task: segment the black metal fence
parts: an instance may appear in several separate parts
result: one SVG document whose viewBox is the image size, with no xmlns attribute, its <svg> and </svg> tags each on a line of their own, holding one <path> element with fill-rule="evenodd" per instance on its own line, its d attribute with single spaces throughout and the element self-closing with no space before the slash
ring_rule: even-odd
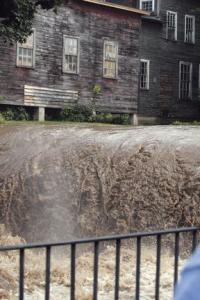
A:
<svg viewBox="0 0 200 300">
<path fill-rule="evenodd" d="M 135 265 L 136 263 L 135 286 L 135 300 L 140 300 L 140 295 L 141 261 L 142 243 L 144 238 L 151 237 L 155 238 L 156 244 L 156 259 L 155 290 L 155 300 L 160 300 L 160 283 L 161 261 L 162 257 L 161 253 L 163 238 L 168 235 L 173 236 L 174 240 L 174 275 L 173 282 L 175 287 L 178 278 L 180 247 L 180 235 L 188 234 L 191 235 L 191 254 L 197 246 L 197 236 L 200 231 L 200 228 L 196 227 L 191 228 L 185 228 L 152 232 L 146 232 L 123 235 L 84 239 L 73 241 L 57 243 L 39 244 L 33 244 L 14 246 L 10 246 L 0 247 L 0 252 L 13 251 L 19 251 L 19 300 L 24 300 L 25 298 L 24 284 L 25 268 L 25 253 L 27 249 L 45 249 L 46 253 L 45 280 L 45 300 L 50 300 L 51 264 L 51 253 L 53 247 L 68 246 L 71 248 L 70 259 L 71 259 L 70 290 L 70 300 L 75 300 L 76 282 L 76 254 L 77 246 L 83 244 L 93 244 L 94 250 L 93 273 L 93 300 L 98 300 L 98 280 L 100 244 L 106 242 L 115 242 L 115 277 L 114 300 L 119 300 L 120 284 L 120 258 L 121 244 L 122 240 L 136 240 L 136 258 Z"/>
</svg>

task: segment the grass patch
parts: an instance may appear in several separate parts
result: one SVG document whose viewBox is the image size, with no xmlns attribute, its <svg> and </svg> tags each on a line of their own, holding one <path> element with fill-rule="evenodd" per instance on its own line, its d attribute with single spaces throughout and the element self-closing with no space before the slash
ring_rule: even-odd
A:
<svg viewBox="0 0 200 300">
<path fill-rule="evenodd" d="M 187 126 L 185 125 L 189 126 L 188 125 L 192 126 L 190 125 L 195 126 L 200 126 L 200 121 L 176 121 L 171 124 L 177 126 L 183 125 L 181 126 Z"/>
</svg>

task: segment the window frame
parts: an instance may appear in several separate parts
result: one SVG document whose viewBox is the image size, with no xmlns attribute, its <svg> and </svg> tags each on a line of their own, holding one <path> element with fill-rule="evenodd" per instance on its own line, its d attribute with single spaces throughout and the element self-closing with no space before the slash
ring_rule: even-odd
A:
<svg viewBox="0 0 200 300">
<path fill-rule="evenodd" d="M 193 77 L 193 63 L 191 62 L 180 61 L 179 64 L 179 100 L 183 101 L 185 100 L 192 100 L 192 93 L 193 93 L 192 89 L 193 79 L 192 81 Z M 187 98 L 182 98 L 181 95 L 181 67 L 182 65 L 189 66 L 190 68 L 190 76 L 189 93 L 189 97 L 186 99 Z"/>
<path fill-rule="evenodd" d="M 194 15 L 187 15 L 189 14 L 185 15 L 185 22 L 184 37 L 184 42 L 188 44 L 195 44 L 195 43 L 196 27 L 195 29 L 196 25 L 196 19 Z M 191 18 L 192 20 L 193 28 L 192 37 L 192 41 L 187 41 L 186 36 L 187 38 L 186 32 L 187 26 L 186 28 L 187 23 L 187 21 L 186 23 L 187 18 Z"/>
<path fill-rule="evenodd" d="M 140 71 L 139 75 L 140 74 L 139 78 L 139 82 L 140 90 L 145 91 L 151 90 L 150 89 L 150 60 L 146 59 L 140 59 Z M 141 71 L 141 63 L 146 63 L 147 65 L 147 76 L 146 74 L 147 78 L 147 86 L 145 88 L 141 86 L 141 74 L 142 76 Z"/>
<path fill-rule="evenodd" d="M 155 0 L 140 0 L 140 1 L 139 5 L 140 3 L 139 7 L 140 9 L 144 9 L 142 7 L 143 2 L 150 1 L 152 2 L 152 11 L 148 11 L 150 12 L 154 12 L 155 10 Z"/>
<path fill-rule="evenodd" d="M 119 60 L 118 58 L 119 52 L 118 54 L 119 46 L 119 45 L 117 41 L 111 40 L 104 40 L 103 43 L 103 78 L 110 79 L 118 79 L 118 64 Z M 109 76 L 104 73 L 104 69 L 106 58 L 105 56 L 106 52 L 106 43 L 109 44 L 113 44 L 111 45 L 115 44 L 116 49 L 116 53 L 115 68 L 115 76 L 113 77 L 114 76 Z"/>
<path fill-rule="evenodd" d="M 20 68 L 34 69 L 35 68 L 36 46 L 36 28 L 32 28 L 33 40 L 33 47 L 31 48 L 33 52 L 32 57 L 32 66 L 22 65 L 19 64 L 19 58 L 18 60 L 19 54 L 19 49 L 20 47 L 23 48 L 22 45 L 24 44 L 22 43 L 17 42 L 16 60 L 16 66 Z M 28 47 L 24 47 L 25 49 L 29 49 Z"/>
<path fill-rule="evenodd" d="M 166 39 L 170 41 L 177 41 L 178 35 L 178 13 L 174 11 L 167 10 L 167 20 L 166 25 L 167 23 L 166 30 Z M 168 22 L 168 18 L 169 14 L 171 14 L 175 15 L 175 36 L 173 40 L 171 39 L 169 39 L 169 33 L 168 35 L 169 31 Z"/>
<path fill-rule="evenodd" d="M 62 66 L 62 72 L 65 74 L 79 75 L 80 71 L 80 37 L 75 36 L 71 36 L 63 34 L 63 49 Z M 77 68 L 76 72 L 71 71 L 67 71 L 65 68 L 65 40 L 66 38 L 71 39 L 76 39 L 77 41 Z"/>
</svg>

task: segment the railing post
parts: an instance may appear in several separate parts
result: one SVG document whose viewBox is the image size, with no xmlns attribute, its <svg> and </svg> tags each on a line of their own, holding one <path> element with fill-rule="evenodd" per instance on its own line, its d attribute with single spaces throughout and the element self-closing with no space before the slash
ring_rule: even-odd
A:
<svg viewBox="0 0 200 300">
<path fill-rule="evenodd" d="M 93 300 L 97 300 L 98 296 L 98 268 L 99 252 L 99 243 L 97 240 L 94 244 L 94 277 L 93 281 L 94 279 L 93 286 Z"/>
<path fill-rule="evenodd" d="M 25 250 L 24 249 L 20 249 L 19 266 L 20 267 L 19 274 L 19 300 L 24 300 L 24 268 L 25 256 L 24 258 L 25 254 Z"/>
<path fill-rule="evenodd" d="M 118 300 L 119 298 L 119 289 L 120 273 L 120 253 L 121 245 L 121 241 L 122 240 L 118 239 L 116 241 L 116 257 L 115 274 L 115 298 L 113 299 Z"/>
<path fill-rule="evenodd" d="M 174 288 L 176 284 L 178 279 L 178 271 L 179 255 L 179 243 L 180 235 L 178 231 L 175 235 L 175 243 L 174 258 Z"/>
<path fill-rule="evenodd" d="M 76 245 L 77 244 L 73 243 L 71 245 L 71 283 L 70 298 L 71 300 L 75 300 L 75 271 L 76 265 L 75 261 L 76 257 Z"/>
<path fill-rule="evenodd" d="M 155 300 L 159 300 L 160 298 L 160 270 L 161 254 L 161 237 L 163 237 L 159 234 L 158 236 L 157 234 L 157 246 L 156 257 L 157 255 L 156 262 L 156 278 L 155 295 Z"/>
<path fill-rule="evenodd" d="M 45 300 L 49 300 L 50 298 L 50 277 L 51 261 L 51 248 L 52 247 L 48 246 L 46 248 L 46 267 L 45 284 Z"/>
<path fill-rule="evenodd" d="M 138 300 L 140 299 L 140 274 L 141 258 L 141 237 L 137 237 L 137 244 L 136 261 L 136 282 L 135 295 L 135 299 Z"/>
</svg>

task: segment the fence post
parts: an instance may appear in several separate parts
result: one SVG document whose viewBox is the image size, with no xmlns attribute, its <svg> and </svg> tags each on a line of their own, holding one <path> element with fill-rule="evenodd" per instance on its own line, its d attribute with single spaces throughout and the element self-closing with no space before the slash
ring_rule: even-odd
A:
<svg viewBox="0 0 200 300">
<path fill-rule="evenodd" d="M 20 249 L 19 268 L 20 266 L 19 275 L 19 300 L 24 300 L 24 265 L 25 257 L 24 259 L 25 251 L 24 249 Z"/>
</svg>

